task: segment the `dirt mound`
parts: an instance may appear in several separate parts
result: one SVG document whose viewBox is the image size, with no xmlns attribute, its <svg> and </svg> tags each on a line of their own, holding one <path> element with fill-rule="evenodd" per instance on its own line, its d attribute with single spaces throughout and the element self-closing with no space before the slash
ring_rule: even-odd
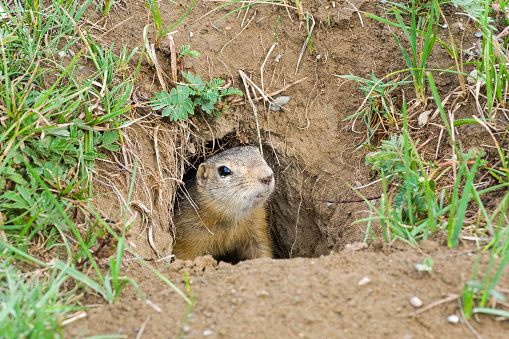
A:
<svg viewBox="0 0 509 339">
<path fill-rule="evenodd" d="M 411 297 L 418 297 L 423 303 L 422 309 L 453 294 L 460 294 L 465 281 L 471 280 L 474 257 L 468 247 L 450 251 L 443 248 L 437 243 L 430 241 L 420 250 L 405 248 L 377 251 L 346 251 L 316 258 L 300 258 L 284 260 L 257 259 L 233 266 L 225 263 L 217 264 L 212 258 L 199 258 L 193 262 L 176 261 L 168 267 L 158 266 L 163 274 L 185 292 L 185 271 L 189 271 L 190 293 L 195 296 L 196 303 L 186 326 L 183 319 L 186 303 L 168 286 L 145 269 L 135 266 L 126 269 L 125 274 L 135 277 L 146 296 L 156 308 L 141 300 L 132 287 L 123 294 L 118 304 L 90 308 L 87 317 L 73 325 L 67 332 L 67 336 L 103 334 L 123 334 L 130 338 L 136 337 L 144 326 L 142 338 L 175 338 L 183 326 L 184 338 L 340 338 L 433 338 L 446 336 L 450 338 L 474 337 L 463 319 L 458 324 L 448 323 L 448 316 L 455 315 L 462 319 L 457 298 L 438 305 L 415 316 L 410 316 L 416 309 L 410 303 Z M 509 331 L 509 322 L 496 322 L 493 317 L 481 316 L 472 318 L 470 325 L 484 338 L 499 338 L 501 334 Z M 435 261 L 432 272 L 418 272 L 414 264 L 423 262 L 426 257 Z M 500 284 L 509 285 L 509 275 L 505 274 Z M 489 258 L 481 256 L 482 272 Z M 85 297 L 85 302 L 94 303 L 96 297 Z"/>
</svg>

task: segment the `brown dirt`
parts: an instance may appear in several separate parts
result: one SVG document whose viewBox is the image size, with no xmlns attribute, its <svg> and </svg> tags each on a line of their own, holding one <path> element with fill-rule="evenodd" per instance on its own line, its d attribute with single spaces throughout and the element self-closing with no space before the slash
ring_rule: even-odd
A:
<svg viewBox="0 0 509 339">
<path fill-rule="evenodd" d="M 365 204 L 341 204 L 328 206 L 316 199 L 354 199 L 358 197 L 347 185 L 361 186 L 375 180 L 364 163 L 365 152 L 355 150 L 366 136 L 359 121 L 352 130 L 351 121 L 342 121 L 357 110 L 363 99 L 356 83 L 343 81 L 333 75 L 350 73 L 368 78 L 373 70 L 379 78 L 406 67 L 389 30 L 383 24 L 362 16 L 364 27 L 348 2 L 312 2 L 307 8 L 317 21 L 313 35 L 313 53 L 305 52 L 298 73 L 294 74 L 299 54 L 306 37 L 305 23 L 300 25 L 294 11 L 271 5 L 258 5 L 251 8 L 247 16 L 248 27 L 242 32 L 240 26 L 244 12 L 215 21 L 230 10 L 220 10 L 200 19 L 206 13 L 217 6 L 219 2 L 199 1 L 193 11 L 177 28 L 179 32 L 173 35 L 178 48 L 186 43 L 201 53 L 201 58 L 186 58 L 186 69 L 208 81 L 216 77 L 233 80 L 233 86 L 244 90 L 237 72 L 240 68 L 250 75 L 255 83 L 261 84 L 260 68 L 272 43 L 278 43 L 265 65 L 264 89 L 270 93 L 306 76 L 308 80 L 290 88 L 284 93 L 292 98 L 282 111 L 274 112 L 259 104 L 261 133 L 267 159 L 276 172 L 277 188 L 269 205 L 276 256 L 289 260 L 255 260 L 234 266 L 202 257 L 191 263 L 178 261 L 158 268 L 182 289 L 185 269 L 190 273 L 191 291 L 196 297 L 196 304 L 185 337 L 200 337 L 212 330 L 212 337 L 286 338 L 293 337 L 389 337 L 404 338 L 473 336 L 465 324 L 449 324 L 446 319 L 449 314 L 460 315 L 457 301 L 445 303 L 415 317 L 407 317 L 413 309 L 408 300 L 417 295 L 427 305 L 452 293 L 459 294 L 465 282 L 471 279 L 474 258 L 467 247 L 451 250 L 445 248 L 441 236 L 418 250 L 397 246 L 390 250 L 381 245 L 355 252 L 343 250 L 345 245 L 362 241 L 366 225 L 352 225 L 353 221 L 367 215 Z M 194 116 L 190 123 L 178 124 L 151 118 L 123 131 L 127 138 L 121 163 L 132 169 L 134 153 L 141 161 L 133 198 L 133 208 L 146 217 L 132 229 L 131 243 L 141 256 L 149 258 L 164 257 L 172 252 L 171 219 L 176 183 L 193 161 L 221 147 L 242 143 L 257 144 L 256 126 L 251 108 L 247 105 L 231 107 L 226 118 L 209 121 Z M 132 289 L 126 290 L 117 304 L 107 305 L 90 294 L 81 301 L 85 304 L 101 304 L 87 311 L 87 317 L 66 327 L 66 336 L 121 333 L 133 338 L 147 319 L 142 338 L 175 338 L 182 323 L 185 304 L 177 294 L 147 270 L 130 263 L 123 273 L 135 279 L 147 297 L 163 310 L 158 312 L 141 300 Z M 128 0 L 129 13 L 112 14 L 108 28 L 132 17 L 103 38 L 106 42 L 126 43 L 131 48 L 142 46 L 142 32 L 149 16 L 141 2 Z M 99 173 L 110 178 L 125 199 L 131 175 L 110 156 L 111 161 L 99 165 Z M 161 90 L 153 68 L 144 61 L 139 74 L 137 96 L 149 98 Z M 494 338 L 509 327 L 506 323 L 482 316 L 470 323 L 485 338 Z M 456 40 L 471 47 L 475 27 L 450 9 L 445 10 L 449 24 L 462 21 L 466 31 L 453 31 Z M 467 147 L 491 143 L 483 128 L 463 126 L 459 128 Z M 117 195 L 98 196 L 96 204 L 105 216 L 113 217 L 122 204 Z M 427 66 L 431 68 L 450 68 L 455 63 L 438 43 Z M 436 74 L 435 79 L 443 96 L 458 86 L 457 78 L 444 74 Z M 378 1 L 351 0 L 359 10 L 382 15 Z M 417 272 L 413 265 L 427 257 L 436 261 L 432 274 Z M 176 7 L 169 2 L 161 2 L 162 21 L 177 17 Z M 429 126 L 414 132 L 414 138 L 423 141 L 439 129 Z M 471 99 L 456 118 L 471 117 L 477 110 Z M 366 197 L 380 194 L 381 187 L 374 185 L 361 191 Z M 423 151 L 424 156 L 434 155 L 437 144 L 435 139 Z M 450 148 L 444 138 L 439 160 L 448 157 Z M 96 182 L 97 193 L 111 192 L 111 188 Z M 150 109 L 132 111 L 135 118 L 149 114 Z M 448 30 L 440 29 L 439 37 L 449 42 Z M 412 99 L 413 87 L 405 86 L 406 99 Z M 279 16 L 278 41 L 274 40 L 274 26 Z M 500 285 L 508 287 L 509 277 L 506 271 Z M 162 65 L 169 65 L 169 58 L 160 52 Z M 362 277 L 368 277 L 372 282 L 358 287 Z M 154 243 L 152 248 L 147 241 L 150 233 Z M 161 154 L 157 156 L 155 139 Z"/>
<path fill-rule="evenodd" d="M 185 332 L 185 338 L 315 338 L 440 338 L 474 338 L 465 323 L 452 324 L 447 321 L 448 316 L 454 314 L 461 318 L 457 300 L 441 304 L 413 317 L 409 314 L 416 310 L 410 303 L 410 297 L 419 297 L 425 306 L 447 297 L 449 293 L 459 294 L 465 281 L 471 279 L 474 257 L 466 248 L 448 250 L 429 240 L 419 252 L 405 247 L 386 251 L 344 251 L 313 259 L 301 258 L 275 260 L 259 259 L 241 263 L 234 266 L 223 262 L 218 265 L 211 257 L 203 257 L 191 262 L 177 261 L 168 266 L 159 265 L 158 269 L 185 292 L 184 272 L 189 271 L 191 294 L 196 297 L 196 303 Z M 143 323 L 147 322 L 141 338 L 175 338 L 182 324 L 186 303 L 174 291 L 152 275 L 147 269 L 131 265 L 124 273 L 134 277 L 149 300 L 161 308 L 160 313 L 140 299 L 132 288 L 124 292 L 118 303 L 87 310 L 87 317 L 67 329 L 67 336 L 103 334 L 123 334 L 133 338 L 139 333 Z M 469 322 L 483 338 L 500 338 L 500 334 L 509 330 L 509 323 L 494 321 L 493 317 L 482 316 Z M 413 264 L 422 262 L 426 257 L 434 259 L 434 267 L 431 274 L 416 271 Z M 86 296 L 89 303 L 100 302 L 96 297 Z M 508 286 L 509 280 L 507 273 L 500 285 Z M 486 267 L 487 257 L 481 256 L 481 267 Z M 369 283 L 358 286 L 363 277 L 370 279 Z"/>
</svg>

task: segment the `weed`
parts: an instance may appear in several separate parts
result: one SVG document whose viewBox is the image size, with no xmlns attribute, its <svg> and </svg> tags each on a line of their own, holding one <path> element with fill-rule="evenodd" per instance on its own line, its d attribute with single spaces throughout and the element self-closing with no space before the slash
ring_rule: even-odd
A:
<svg viewBox="0 0 509 339">
<path fill-rule="evenodd" d="M 179 339 L 184 338 L 185 338 L 186 328 L 188 325 L 191 316 L 190 316 L 195 306 L 196 301 L 196 297 L 195 295 L 191 293 L 189 279 L 188 275 L 188 271 L 185 271 L 185 277 L 186 291 L 189 296 L 190 303 L 187 304 L 184 313 L 181 326 L 179 332 L 178 337 Z"/>
<path fill-rule="evenodd" d="M 417 15 L 418 17 L 417 7 L 414 0 L 413 0 L 411 11 L 411 24 L 410 28 L 406 26 L 400 12 L 400 9 L 393 7 L 393 11 L 398 23 L 395 23 L 372 14 L 365 14 L 369 17 L 390 25 L 393 25 L 401 29 L 410 44 L 410 56 L 395 33 L 392 34 L 401 52 L 414 81 L 416 97 L 425 102 L 425 83 L 426 79 L 425 75 L 426 63 L 434 45 L 437 40 L 437 32 L 440 13 L 437 3 L 433 1 L 430 7 L 430 11 L 427 19 L 428 23 L 425 31 L 420 31 L 417 26 L 418 22 Z M 417 34 L 422 34 L 423 43 L 422 48 L 418 48 L 419 46 Z"/>
<path fill-rule="evenodd" d="M 415 266 L 416 270 L 422 272 L 431 272 L 434 264 L 434 262 L 433 260 L 429 258 L 425 258 L 423 262 L 424 263 L 416 263 Z"/>
<path fill-rule="evenodd" d="M 361 116 L 363 121 L 367 128 L 367 134 L 366 139 L 360 147 L 371 144 L 371 139 L 381 127 L 387 132 L 389 126 L 397 126 L 402 116 L 395 104 L 397 99 L 394 92 L 398 87 L 412 82 L 405 79 L 401 81 L 395 79 L 387 83 L 383 83 L 380 79 L 377 78 L 373 72 L 370 79 L 367 79 L 352 75 L 335 75 L 341 78 L 349 80 L 353 80 L 358 84 L 361 91 L 368 97 L 363 106 L 354 114 L 343 120 L 345 121 L 350 120 Z"/>
<path fill-rule="evenodd" d="M 310 54 L 312 54 L 312 43 L 310 27 L 309 20 L 309 12 L 306 12 L 306 25 L 308 38 L 308 42 L 309 46 Z"/>
<path fill-rule="evenodd" d="M 151 105 L 154 110 L 162 110 L 162 116 L 169 116 L 171 121 L 180 121 L 188 119 L 188 115 L 193 115 L 196 110 L 210 118 L 217 117 L 221 117 L 223 113 L 229 106 L 223 101 L 224 97 L 231 95 L 243 95 L 241 91 L 235 88 L 219 89 L 225 82 L 221 79 L 213 79 L 210 83 L 202 81 L 199 75 L 195 77 L 190 73 L 183 72 L 182 75 L 188 85 L 183 84 L 171 89 L 170 93 L 164 91 L 155 94 L 155 98 L 151 100 Z"/>
<path fill-rule="evenodd" d="M 200 53 L 191 49 L 190 45 L 185 45 L 183 46 L 182 46 L 178 54 L 177 60 L 179 60 L 184 56 L 189 56 L 200 57 Z"/>
<path fill-rule="evenodd" d="M 0 312 L 0 332 L 4 338 L 49 338 L 62 337 L 62 328 L 61 323 L 70 312 L 80 309 L 75 305 L 80 298 L 74 295 L 76 289 L 62 293 L 62 285 L 70 278 L 66 272 L 59 272 L 55 269 L 44 272 L 38 276 L 34 274 L 22 274 L 16 267 L 12 259 L 0 262 L 0 302 L 2 306 Z"/>
<path fill-rule="evenodd" d="M 274 34 L 275 40 L 278 40 L 278 36 L 277 31 L 280 18 L 280 17 L 279 15 L 276 21 L 275 30 Z"/>
<path fill-rule="evenodd" d="M 169 27 L 170 23 L 167 23 L 163 25 L 160 11 L 156 0 L 147 0 L 147 3 L 142 4 L 149 9 L 152 15 L 155 30 L 154 43 L 158 44 L 163 36 L 170 32 L 173 29 L 189 14 L 195 4 L 197 0 L 193 0 L 193 1 L 186 11 L 174 24 Z"/>
<path fill-rule="evenodd" d="M 417 168 L 417 162 L 421 159 L 417 159 L 415 152 L 405 150 L 405 139 L 403 135 L 399 136 L 393 135 L 389 141 L 383 140 L 375 152 L 369 153 L 366 157 L 366 164 L 372 164 L 372 169 L 380 171 L 384 175 L 388 175 L 388 181 L 394 183 L 398 188 L 394 198 L 392 209 L 392 216 L 398 222 L 404 224 L 410 224 L 412 220 L 415 221 L 425 218 L 427 213 L 426 190 L 425 180 Z M 431 188 L 434 192 L 435 186 L 434 181 L 430 181 Z M 407 169 L 409 170 L 407 175 Z"/>
</svg>

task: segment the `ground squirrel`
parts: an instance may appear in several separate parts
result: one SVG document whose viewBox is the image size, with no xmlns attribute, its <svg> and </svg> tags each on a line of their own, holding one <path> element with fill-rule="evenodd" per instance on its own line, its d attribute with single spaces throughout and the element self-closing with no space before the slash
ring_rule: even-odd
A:
<svg viewBox="0 0 509 339">
<path fill-rule="evenodd" d="M 208 159 L 198 167 L 197 174 L 192 183 L 185 186 L 192 203 L 187 198 L 179 199 L 179 209 L 175 214 L 176 240 L 173 252 L 178 259 L 193 259 L 198 256 L 210 254 L 217 260 L 229 261 L 234 263 L 242 260 L 266 257 L 273 257 L 268 232 L 268 226 L 264 205 L 274 188 L 274 177 L 272 169 L 266 163 L 257 148 L 249 146 L 241 146 L 224 151 Z"/>
</svg>

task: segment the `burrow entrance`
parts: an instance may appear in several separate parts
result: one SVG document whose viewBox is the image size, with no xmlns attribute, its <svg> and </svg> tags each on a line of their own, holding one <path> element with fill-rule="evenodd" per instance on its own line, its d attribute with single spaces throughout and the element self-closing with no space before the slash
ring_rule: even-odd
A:
<svg viewBox="0 0 509 339">
<path fill-rule="evenodd" d="M 297 159 L 289 159 L 266 144 L 263 148 L 265 159 L 274 172 L 276 180 L 275 190 L 267 204 L 267 213 L 270 226 L 270 231 L 273 250 L 276 258 L 307 257 L 315 257 L 329 253 L 334 246 L 328 241 L 326 233 L 321 230 L 319 213 L 316 209 L 312 200 L 308 193 L 312 182 L 306 183 L 306 174 L 298 165 Z M 183 182 L 189 182 L 196 176 L 197 168 L 204 160 L 212 155 L 233 147 L 247 145 L 258 147 L 257 144 L 241 144 L 235 134 L 231 132 L 220 139 L 204 143 L 204 152 L 187 158 L 187 164 L 183 178 Z M 174 210 L 178 211 L 178 198 Z M 182 196 L 180 189 L 178 194 Z"/>
</svg>

